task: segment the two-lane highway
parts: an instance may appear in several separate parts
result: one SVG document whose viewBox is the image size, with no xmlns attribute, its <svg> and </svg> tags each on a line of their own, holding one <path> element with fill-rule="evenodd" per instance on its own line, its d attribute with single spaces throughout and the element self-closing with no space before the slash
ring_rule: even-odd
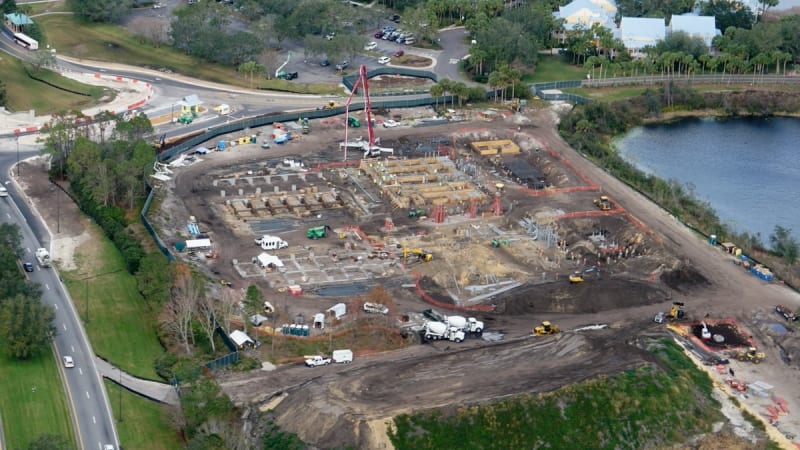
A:
<svg viewBox="0 0 800 450">
<path fill-rule="evenodd" d="M 104 446 L 110 444 L 119 449 L 117 434 L 103 382 L 96 369 L 93 351 L 75 309 L 54 268 L 40 268 L 34 254 L 38 247 L 50 248 L 50 238 L 46 228 L 33 213 L 16 187 L 10 180 L 9 171 L 16 160 L 16 154 L 8 140 L 0 140 L 0 181 L 8 190 L 8 197 L 0 198 L 0 221 L 19 225 L 24 252 L 23 261 L 33 263 L 35 270 L 28 274 L 31 280 L 41 285 L 43 303 L 54 308 L 56 330 L 55 346 L 59 357 L 58 363 L 64 373 L 63 379 L 69 405 L 74 416 L 79 448 L 104 450 Z M 74 359 L 74 368 L 65 368 L 61 358 L 68 355 Z M 34 151 L 27 149 L 19 154 L 23 158 L 38 154 Z"/>
</svg>

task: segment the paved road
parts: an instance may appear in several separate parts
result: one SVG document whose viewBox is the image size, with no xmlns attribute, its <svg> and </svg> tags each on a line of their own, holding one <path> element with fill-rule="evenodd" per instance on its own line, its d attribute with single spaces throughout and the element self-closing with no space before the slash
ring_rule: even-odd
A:
<svg viewBox="0 0 800 450">
<path fill-rule="evenodd" d="M 76 428 L 79 448 L 100 450 L 104 444 L 114 444 L 118 449 L 118 439 L 105 388 L 94 363 L 94 353 L 83 329 L 73 305 L 54 268 L 42 269 L 35 263 L 35 271 L 29 274 L 31 280 L 42 285 L 42 301 L 55 309 L 55 324 L 57 331 L 55 346 L 69 403 Z M 49 232 L 22 197 L 17 186 L 9 179 L 9 170 L 18 158 L 12 140 L 0 140 L 0 179 L 9 191 L 9 196 L 0 200 L 0 220 L 18 224 L 23 238 L 24 261 L 35 262 L 34 253 L 37 247 L 49 247 Z M 73 356 L 75 368 L 67 369 L 59 362 L 62 355 Z M 39 153 L 33 148 L 23 148 L 20 153 L 21 159 Z"/>
</svg>

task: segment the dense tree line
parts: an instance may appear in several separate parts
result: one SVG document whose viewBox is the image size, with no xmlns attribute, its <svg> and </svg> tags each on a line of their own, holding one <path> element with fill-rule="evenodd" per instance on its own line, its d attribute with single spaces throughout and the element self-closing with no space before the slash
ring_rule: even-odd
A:
<svg viewBox="0 0 800 450">
<path fill-rule="evenodd" d="M 67 4 L 71 11 L 73 11 L 77 17 L 87 22 L 100 22 L 119 23 L 132 9 L 134 2 L 133 0 L 67 0 Z"/>
<path fill-rule="evenodd" d="M 21 360 L 25 360 L 47 351 L 56 333 L 53 323 L 55 313 L 53 308 L 42 303 L 41 298 L 41 291 L 38 285 L 32 283 L 24 276 L 19 262 L 23 252 L 21 246 L 22 240 L 18 226 L 14 224 L 2 223 L 0 227 L 0 342 L 2 342 L 2 350 L 6 355 Z"/>
</svg>

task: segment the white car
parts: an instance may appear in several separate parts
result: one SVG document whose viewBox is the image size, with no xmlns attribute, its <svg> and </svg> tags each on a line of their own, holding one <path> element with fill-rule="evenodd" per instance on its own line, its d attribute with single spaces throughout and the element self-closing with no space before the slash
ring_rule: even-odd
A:
<svg viewBox="0 0 800 450">
<path fill-rule="evenodd" d="M 387 56 L 384 56 L 380 58 L 378 60 L 379 65 L 380 64 L 388 64 L 391 60 L 391 58 Z"/>
<path fill-rule="evenodd" d="M 373 50 L 377 48 L 377 43 L 373 41 L 372 41 L 363 48 L 368 51 L 370 50 Z"/>
<path fill-rule="evenodd" d="M 399 123 L 393 120 L 389 119 L 389 120 L 384 121 L 382 125 L 385 128 L 392 128 L 396 127 L 400 125 Z"/>
<path fill-rule="evenodd" d="M 75 366 L 73 358 L 70 356 L 64 356 L 63 359 L 63 363 L 65 368 L 72 368 Z"/>
</svg>

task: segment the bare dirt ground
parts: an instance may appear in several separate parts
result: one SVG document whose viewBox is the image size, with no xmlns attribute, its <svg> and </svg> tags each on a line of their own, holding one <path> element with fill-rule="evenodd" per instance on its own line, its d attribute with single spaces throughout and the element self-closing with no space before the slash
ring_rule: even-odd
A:
<svg viewBox="0 0 800 450">
<path fill-rule="evenodd" d="M 496 311 L 472 314 L 504 337 L 499 344 L 472 338 L 460 344 L 439 342 L 357 359 L 352 365 L 310 369 L 295 365 L 280 366 L 277 370 L 218 374 L 223 388 L 237 404 L 274 408 L 278 425 L 318 447 L 353 445 L 358 448 L 389 448 L 385 425 L 393 416 L 413 409 L 482 402 L 517 394 L 543 391 L 649 362 L 649 355 L 628 344 L 641 334 L 664 333 L 663 326 L 652 322 L 654 313 L 668 309 L 673 301 L 684 301 L 692 319 L 734 317 L 768 358 L 760 366 L 731 362 L 739 377 L 749 382 L 762 381 L 774 386 L 774 395 L 787 400 L 790 413 L 781 417 L 777 428 L 788 435 L 800 433 L 797 353 L 800 347 L 794 334 L 776 332 L 775 324 L 783 320 L 770 311 L 777 304 L 800 308 L 800 296 L 777 283 L 764 283 L 733 264 L 724 252 L 709 245 L 651 202 L 585 160 L 561 140 L 555 129 L 557 115 L 551 108 L 514 117 L 413 128 L 379 129 L 382 140 L 410 147 L 446 135 L 451 141 L 486 136 L 529 138 L 531 161 L 541 144 L 553 151 L 545 158 L 555 171 L 548 180 L 554 188 L 578 186 L 577 170 L 623 207 L 632 219 L 617 215 L 552 222 L 561 237 L 570 242 L 579 259 L 569 260 L 537 244 L 519 244 L 493 249 L 479 238 L 449 246 L 443 243 L 468 227 L 513 227 L 514 221 L 526 215 L 558 214 L 591 209 L 592 193 L 574 192 L 542 197 L 525 195 L 523 190 L 507 189 L 504 207 L 507 217 L 462 223 L 453 214 L 451 223 L 439 228 L 407 218 L 404 210 L 379 209 L 361 223 L 368 234 L 378 234 L 384 218 L 390 214 L 402 231 L 394 237 L 408 239 L 412 233 L 434 252 L 434 263 L 419 263 L 390 278 L 376 277 L 367 284 L 386 286 L 393 294 L 400 315 L 430 307 L 414 291 L 398 286 L 415 279 L 414 271 L 425 275 L 423 285 L 432 297 L 448 300 L 461 279 L 478 284 L 480 272 L 506 270 L 511 278 L 523 281 L 525 286 L 488 300 Z M 251 240 L 255 235 L 246 222 L 230 217 L 216 189 L 207 188 L 217 177 L 263 170 L 267 161 L 301 157 L 309 167 L 341 158 L 334 146 L 342 137 L 339 122 L 312 123 L 312 133 L 266 151 L 253 144 L 201 156 L 202 162 L 175 169 L 175 179 L 159 188 L 159 211 L 152 217 L 168 245 L 186 237 L 185 224 L 191 214 L 214 241 L 218 259 L 188 258 L 210 274 L 233 282 L 236 289 L 259 283 L 277 308 L 309 316 L 349 297 L 292 296 L 268 286 L 266 277 L 242 279 L 231 261 L 248 260 L 258 252 Z M 81 239 L 85 222 L 71 203 L 60 201 L 46 182 L 44 171 L 23 165 L 22 182 L 31 201 L 55 232 L 60 215 L 61 250 L 53 252 L 55 257 L 69 262 L 69 243 Z M 636 250 L 629 257 L 593 255 L 585 234 L 604 229 L 614 241 Z M 295 216 L 294 228 L 285 235 L 292 246 L 310 247 L 320 254 L 342 246 L 337 240 L 306 242 L 306 224 Z M 551 337 L 529 338 L 530 330 L 542 320 L 551 320 L 567 332 Z M 578 286 L 567 283 L 566 274 L 586 266 L 600 267 Z M 358 222 L 352 216 L 323 213 L 333 228 Z M 354 188 L 336 181 L 340 171 L 325 169 L 326 180 L 343 191 Z M 763 399 L 738 397 L 758 415 L 763 412 Z M 605 331 L 571 332 L 567 330 L 598 323 L 610 325 Z M 399 110 L 404 117 L 430 117 L 430 111 Z M 351 132 L 350 138 L 366 134 L 363 129 Z M 720 382 L 725 376 L 711 373 Z M 481 181 L 491 187 L 489 176 Z"/>
</svg>

